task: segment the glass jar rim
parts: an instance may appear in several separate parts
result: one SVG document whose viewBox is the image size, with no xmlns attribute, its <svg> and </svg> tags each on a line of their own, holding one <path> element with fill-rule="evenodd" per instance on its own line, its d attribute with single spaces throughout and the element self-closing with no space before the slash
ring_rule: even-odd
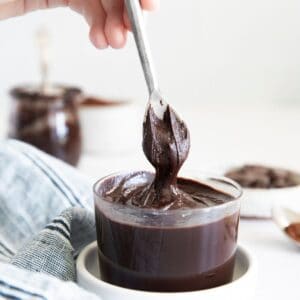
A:
<svg viewBox="0 0 300 300">
<path fill-rule="evenodd" d="M 221 210 L 225 210 L 230 207 L 236 204 L 237 201 L 242 197 L 243 191 L 240 185 L 231 179 L 226 177 L 213 174 L 206 172 L 197 172 L 197 176 L 194 175 L 190 176 L 186 176 L 189 170 L 179 174 L 178 178 L 189 179 L 199 182 L 201 178 L 205 178 L 215 180 L 226 183 L 236 190 L 237 194 L 236 195 L 232 195 L 233 199 L 229 201 L 219 204 L 213 206 L 194 208 L 183 208 L 167 210 L 151 208 L 144 208 L 132 206 L 127 206 L 120 203 L 110 202 L 103 199 L 103 195 L 99 194 L 99 187 L 104 181 L 117 176 L 129 174 L 133 174 L 144 173 L 153 174 L 155 173 L 147 170 L 128 170 L 126 171 L 121 171 L 112 173 L 101 178 L 93 185 L 93 191 L 94 195 L 98 197 L 100 201 L 111 206 L 115 208 L 125 209 L 128 211 L 133 211 L 142 213 L 148 215 L 156 215 L 154 216 L 163 215 L 176 215 L 186 213 L 188 212 L 193 214 L 200 213 L 206 214 L 212 211 Z M 193 175 L 197 171 L 192 171 L 191 171 Z"/>
<path fill-rule="evenodd" d="M 82 94 L 82 90 L 79 88 L 74 86 L 70 86 L 61 84 L 51 84 L 50 88 L 48 93 L 44 93 L 38 85 L 30 84 L 22 84 L 24 85 L 20 85 L 13 87 L 10 91 L 10 95 L 15 99 L 21 101 L 25 99 L 27 100 L 28 98 L 32 97 L 33 99 L 37 99 L 47 101 L 60 101 L 65 98 L 69 94 L 78 94 L 78 95 Z"/>
</svg>

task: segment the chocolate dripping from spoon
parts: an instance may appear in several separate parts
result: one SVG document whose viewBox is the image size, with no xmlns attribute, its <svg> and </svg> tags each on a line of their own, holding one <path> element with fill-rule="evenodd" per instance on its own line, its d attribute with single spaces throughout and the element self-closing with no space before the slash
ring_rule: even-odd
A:
<svg viewBox="0 0 300 300">
<path fill-rule="evenodd" d="M 144 202 L 143 206 L 153 205 L 162 206 L 172 202 L 173 198 L 173 194 L 176 194 L 176 180 L 178 172 L 180 168 L 186 159 L 190 148 L 190 141 L 188 129 L 184 123 L 170 106 L 164 101 L 159 88 L 152 57 L 146 32 L 139 0 L 125 0 L 126 5 L 140 59 L 142 66 L 150 97 L 145 116 L 143 127 L 143 149 L 146 156 L 150 163 L 154 166 L 156 173 L 153 185 L 154 189 L 150 188 Z M 152 201 L 157 203 L 147 203 Z"/>
<path fill-rule="evenodd" d="M 177 192 L 177 176 L 180 169 L 188 155 L 190 147 L 190 139 L 189 132 L 185 124 L 171 107 L 162 100 L 160 101 L 154 101 L 150 102 L 146 111 L 145 118 L 143 125 L 143 151 L 149 162 L 150 162 L 156 170 L 153 185 L 155 196 L 150 198 L 157 204 L 152 203 L 151 206 L 156 205 L 161 206 L 172 202 Z"/>
</svg>

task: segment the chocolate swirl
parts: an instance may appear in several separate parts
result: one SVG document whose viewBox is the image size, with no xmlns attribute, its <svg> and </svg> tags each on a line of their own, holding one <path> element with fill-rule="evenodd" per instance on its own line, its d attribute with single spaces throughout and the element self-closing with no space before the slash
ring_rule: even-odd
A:
<svg viewBox="0 0 300 300">
<path fill-rule="evenodd" d="M 190 147 L 190 139 L 189 132 L 185 124 L 171 107 L 162 103 L 150 103 L 147 109 L 143 126 L 143 150 L 148 160 L 154 167 L 156 172 L 154 181 L 144 205 L 158 206 L 165 205 L 174 201 L 178 198 L 177 179 L 177 175 L 181 167 L 185 161 L 188 155 Z"/>
</svg>

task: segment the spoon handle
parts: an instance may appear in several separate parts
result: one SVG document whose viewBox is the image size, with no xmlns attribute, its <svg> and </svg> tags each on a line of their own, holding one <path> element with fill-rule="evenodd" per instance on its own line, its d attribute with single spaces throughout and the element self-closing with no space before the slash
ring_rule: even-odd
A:
<svg viewBox="0 0 300 300">
<path fill-rule="evenodd" d="M 152 57 L 148 40 L 145 28 L 142 12 L 140 5 L 139 0 L 125 0 L 126 5 L 128 14 L 131 24 L 133 33 L 138 51 L 144 73 L 150 96 L 153 92 L 158 90 L 158 83 L 156 75 Z"/>
</svg>

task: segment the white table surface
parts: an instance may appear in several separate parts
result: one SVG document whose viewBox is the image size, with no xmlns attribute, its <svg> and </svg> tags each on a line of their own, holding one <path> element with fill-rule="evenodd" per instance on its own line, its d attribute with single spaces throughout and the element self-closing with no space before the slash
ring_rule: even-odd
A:
<svg viewBox="0 0 300 300">
<path fill-rule="evenodd" d="M 216 166 L 235 162 L 256 161 L 290 167 L 300 170 L 300 107 L 242 107 L 218 107 L 208 106 L 206 107 L 197 107 L 193 109 L 180 108 L 181 113 L 187 121 L 191 131 L 192 147 L 189 159 L 186 163 L 185 169 L 202 170 L 212 169 Z M 239 238 L 240 243 L 248 247 L 258 261 L 259 272 L 258 277 L 257 295 L 255 300 L 300 300 L 300 249 L 289 242 L 272 221 L 248 220 L 241 220 Z M 90 176 L 95 180 L 103 176 L 121 170 L 150 168 L 143 154 L 139 143 L 136 148 L 115 154 L 104 153 L 95 155 L 84 154 L 79 169 Z M 98 137 L 101 141 L 101 131 Z M 122 148 L 120 144 L 115 146 Z"/>
</svg>

